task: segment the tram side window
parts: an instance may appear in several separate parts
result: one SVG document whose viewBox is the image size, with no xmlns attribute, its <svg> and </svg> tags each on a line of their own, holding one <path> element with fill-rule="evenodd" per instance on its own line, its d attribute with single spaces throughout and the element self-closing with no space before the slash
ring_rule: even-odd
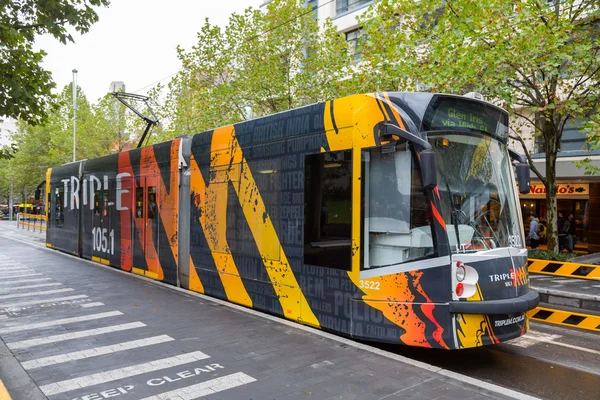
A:
<svg viewBox="0 0 600 400">
<path fill-rule="evenodd" d="M 363 208 L 363 239 L 364 249 L 362 269 L 388 267 L 434 255 L 434 247 L 428 214 L 429 204 L 422 185 L 420 166 L 405 143 L 397 145 L 385 146 L 363 152 Z"/>
<path fill-rule="evenodd" d="M 64 187 L 55 187 L 55 199 L 53 207 L 54 214 L 53 217 L 55 227 L 62 228 L 64 224 Z"/>
<path fill-rule="evenodd" d="M 351 229 L 352 207 L 351 200 L 352 190 L 352 162 L 351 151 L 341 151 L 321 154 L 309 155 L 305 157 L 304 208 L 304 264 L 347 270 L 351 270 Z"/>
<path fill-rule="evenodd" d="M 137 187 L 135 193 L 136 191 L 136 217 L 138 218 L 142 218 L 143 212 L 143 193 L 144 189 L 141 187 Z"/>
<path fill-rule="evenodd" d="M 155 219 L 156 217 L 157 210 L 156 201 L 156 187 L 154 186 L 149 186 L 148 189 L 148 211 L 147 209 L 148 214 L 147 218 L 150 219 Z"/>
<path fill-rule="evenodd" d="M 93 211 L 95 216 L 99 216 L 101 212 L 101 193 L 99 192 L 95 192 L 94 197 L 94 209 Z"/>
</svg>

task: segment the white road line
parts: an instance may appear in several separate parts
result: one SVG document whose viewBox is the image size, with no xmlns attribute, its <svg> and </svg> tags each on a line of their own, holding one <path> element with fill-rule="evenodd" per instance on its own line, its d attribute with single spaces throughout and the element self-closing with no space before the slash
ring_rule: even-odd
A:
<svg viewBox="0 0 600 400">
<path fill-rule="evenodd" d="M 38 272 L 29 268 L 21 268 L 17 270 L 1 271 L 0 272 L 0 277 L 10 277 L 14 275 L 25 274 L 37 273 Z"/>
<path fill-rule="evenodd" d="M 15 271 L 15 270 L 20 271 L 30 271 L 31 269 L 26 266 L 14 266 L 4 267 L 0 266 L 0 272 L 4 272 Z"/>
<path fill-rule="evenodd" d="M 589 349 L 565 343 L 554 341 L 549 341 L 551 344 L 560 346 L 585 352 L 596 354 L 600 355 L 600 351 L 591 349 Z"/>
<path fill-rule="evenodd" d="M 19 290 L 36 288 L 54 286 L 59 286 L 63 284 L 61 283 L 56 282 L 54 283 L 46 283 L 38 284 L 23 286 L 18 286 L 5 288 L 1 289 L 0 293 L 5 293 L 9 291 Z"/>
<path fill-rule="evenodd" d="M 43 274 L 39 273 L 26 273 L 28 274 L 24 274 L 18 275 L 20 274 L 14 275 L 0 275 L 0 278 L 5 279 L 20 278 L 34 276 L 40 276 Z"/>
<path fill-rule="evenodd" d="M 563 337 L 562 335 L 546 334 L 541 332 L 535 331 L 530 331 L 525 335 L 519 338 L 512 340 L 507 343 L 521 347 L 529 347 L 532 345 L 542 342 L 577 350 L 594 354 L 600 355 L 600 351 L 586 348 L 556 341 L 554 340 Z"/>
<path fill-rule="evenodd" d="M 93 307 L 106 305 L 104 303 L 100 302 L 93 302 L 91 303 L 85 303 L 81 305 L 84 308 L 88 308 Z"/>
<path fill-rule="evenodd" d="M 80 322 L 93 320 L 105 318 L 114 316 L 123 315 L 123 313 L 119 311 L 112 311 L 108 312 L 88 315 L 84 316 L 67 318 L 44 322 L 39 323 L 27 324 L 22 324 L 10 327 L 0 329 L 0 334 L 31 330 L 40 329 L 48 327 L 60 325 Z"/>
<path fill-rule="evenodd" d="M 32 282 L 36 282 L 52 280 L 52 278 L 35 278 L 33 279 L 29 279 L 10 281 L 2 281 L 0 282 L 0 286 L 6 286 L 16 284 L 27 283 Z"/>
<path fill-rule="evenodd" d="M 24 368 L 28 370 L 73 361 L 84 359 L 142 347 L 173 341 L 174 339 L 167 335 L 162 335 L 153 337 L 125 342 L 113 345 L 99 347 L 53 356 L 41 358 L 23 362 L 21 364 Z"/>
<path fill-rule="evenodd" d="M 552 341 L 553 340 L 562 337 L 561 335 L 547 334 L 541 332 L 530 330 L 529 332 L 522 336 L 518 338 L 511 340 L 507 342 L 508 344 L 524 348 L 527 348 L 531 346 L 540 342 Z"/>
<path fill-rule="evenodd" d="M 209 358 L 210 356 L 200 351 L 194 352 L 166 358 L 150 362 L 113 370 L 57 382 L 51 384 L 40 386 L 40 388 L 45 395 L 49 396 L 95 385 L 101 384 L 144 374 L 150 372 L 157 371 Z"/>
<path fill-rule="evenodd" d="M 51 298 L 40 300 L 29 301 L 14 303 L 6 303 L 0 304 L 0 309 L 12 309 L 19 308 L 27 306 L 43 304 L 48 303 L 55 303 L 73 300 L 87 298 L 87 295 L 76 295 L 74 296 L 63 297 L 55 298 Z"/>
<path fill-rule="evenodd" d="M 172 399 L 185 400 L 191 400 L 206 396 L 250 383 L 254 382 L 257 380 L 242 372 L 236 373 L 213 379 L 197 384 L 163 393 L 142 399 L 143 400 L 168 400 Z"/>
<path fill-rule="evenodd" d="M 0 295 L 0 300 L 2 300 L 16 298 L 39 296 L 68 292 L 74 291 L 74 289 L 70 288 L 66 288 L 62 289 L 58 289 L 43 291 L 35 291 L 31 293 L 24 293 L 4 295 Z"/>
<path fill-rule="evenodd" d="M 31 339 L 9 343 L 6 343 L 7 347 L 12 350 L 22 349 L 45 344 L 61 342 L 74 339 L 85 338 L 98 335 L 128 330 L 147 326 L 143 323 L 138 321 L 138 322 L 129 323 L 104 327 L 56 335 L 35 339 Z"/>
</svg>

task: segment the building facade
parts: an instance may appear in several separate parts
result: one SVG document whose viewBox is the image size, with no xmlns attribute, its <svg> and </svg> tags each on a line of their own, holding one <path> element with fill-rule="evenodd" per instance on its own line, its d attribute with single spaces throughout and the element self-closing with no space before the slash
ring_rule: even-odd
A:
<svg viewBox="0 0 600 400">
<path fill-rule="evenodd" d="M 592 253 L 600 252 L 600 176 L 593 176 L 585 175 L 585 170 L 576 167 L 574 162 L 589 159 L 594 166 L 600 167 L 600 150 L 591 150 L 579 123 L 572 122 L 565 125 L 556 164 L 556 172 L 558 187 L 557 200 L 558 210 L 566 216 L 573 214 L 575 222 L 575 244 L 574 248 L 577 252 Z M 525 219 L 534 211 L 541 221 L 546 221 L 546 192 L 543 185 L 532 172 L 531 191 L 528 195 L 521 195 L 521 209 Z M 528 141 L 535 167 L 545 176 L 545 156 L 542 144 L 538 139 Z"/>
<path fill-rule="evenodd" d="M 581 124 L 576 121 L 565 126 L 556 165 L 556 173 L 558 184 L 558 210 L 566 215 L 573 214 L 576 226 L 575 241 L 575 250 L 579 252 L 600 252 L 600 176 L 585 176 L 585 170 L 577 168 L 573 162 L 589 158 L 594 166 L 600 167 L 600 149 L 592 151 L 586 141 L 586 136 L 582 131 Z M 306 4 L 315 11 L 315 16 L 320 22 L 330 18 L 339 31 L 345 35 L 349 48 L 357 60 L 360 58 L 362 30 L 356 18 L 365 13 L 373 0 L 306 0 Z M 532 172 L 531 192 L 526 195 L 520 195 L 521 209 L 525 221 L 532 212 L 536 213 L 542 222 L 546 222 L 546 211 L 545 188 Z M 531 135 L 524 134 L 525 143 L 534 161 L 535 166 L 545 177 L 545 154 L 541 152 L 543 144 Z M 512 147 L 519 152 L 523 152 L 522 146 L 513 144 Z M 273 0 L 260 0 L 261 7 Z M 523 124 L 523 121 L 514 121 L 515 124 Z"/>
<path fill-rule="evenodd" d="M 307 6 L 313 9 L 315 13 L 315 18 L 320 22 L 325 21 L 329 18 L 337 28 L 338 31 L 344 34 L 349 45 L 349 49 L 354 55 L 356 59 L 360 58 L 360 39 L 362 36 L 362 29 L 356 18 L 366 12 L 368 8 L 373 2 L 372 0 L 306 0 Z M 260 0 L 261 8 L 273 0 Z"/>
</svg>

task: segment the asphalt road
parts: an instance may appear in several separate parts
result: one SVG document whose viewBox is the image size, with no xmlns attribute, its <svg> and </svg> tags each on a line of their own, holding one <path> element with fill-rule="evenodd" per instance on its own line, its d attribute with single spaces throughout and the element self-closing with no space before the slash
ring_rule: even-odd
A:
<svg viewBox="0 0 600 400">
<path fill-rule="evenodd" d="M 501 345 L 451 352 L 414 348 L 406 348 L 386 346 L 379 346 L 383 349 L 475 378 L 506 387 L 544 399 L 561 400 L 583 400 L 600 398 L 600 335 L 593 332 L 542 324 L 533 322 L 529 333 L 523 337 Z"/>
</svg>

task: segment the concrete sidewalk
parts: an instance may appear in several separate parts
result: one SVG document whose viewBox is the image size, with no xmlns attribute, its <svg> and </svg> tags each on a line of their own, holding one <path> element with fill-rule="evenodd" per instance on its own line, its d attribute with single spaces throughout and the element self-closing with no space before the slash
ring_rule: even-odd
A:
<svg viewBox="0 0 600 400">
<path fill-rule="evenodd" d="M 20 230 L 3 222 L 0 230 L 0 338 L 4 343 L 0 368 L 0 377 L 14 399 L 99 400 L 117 396 L 118 400 L 135 399 L 345 399 L 508 399 L 533 399 L 527 395 L 334 335 L 128 273 L 43 248 L 43 235 Z"/>
</svg>

